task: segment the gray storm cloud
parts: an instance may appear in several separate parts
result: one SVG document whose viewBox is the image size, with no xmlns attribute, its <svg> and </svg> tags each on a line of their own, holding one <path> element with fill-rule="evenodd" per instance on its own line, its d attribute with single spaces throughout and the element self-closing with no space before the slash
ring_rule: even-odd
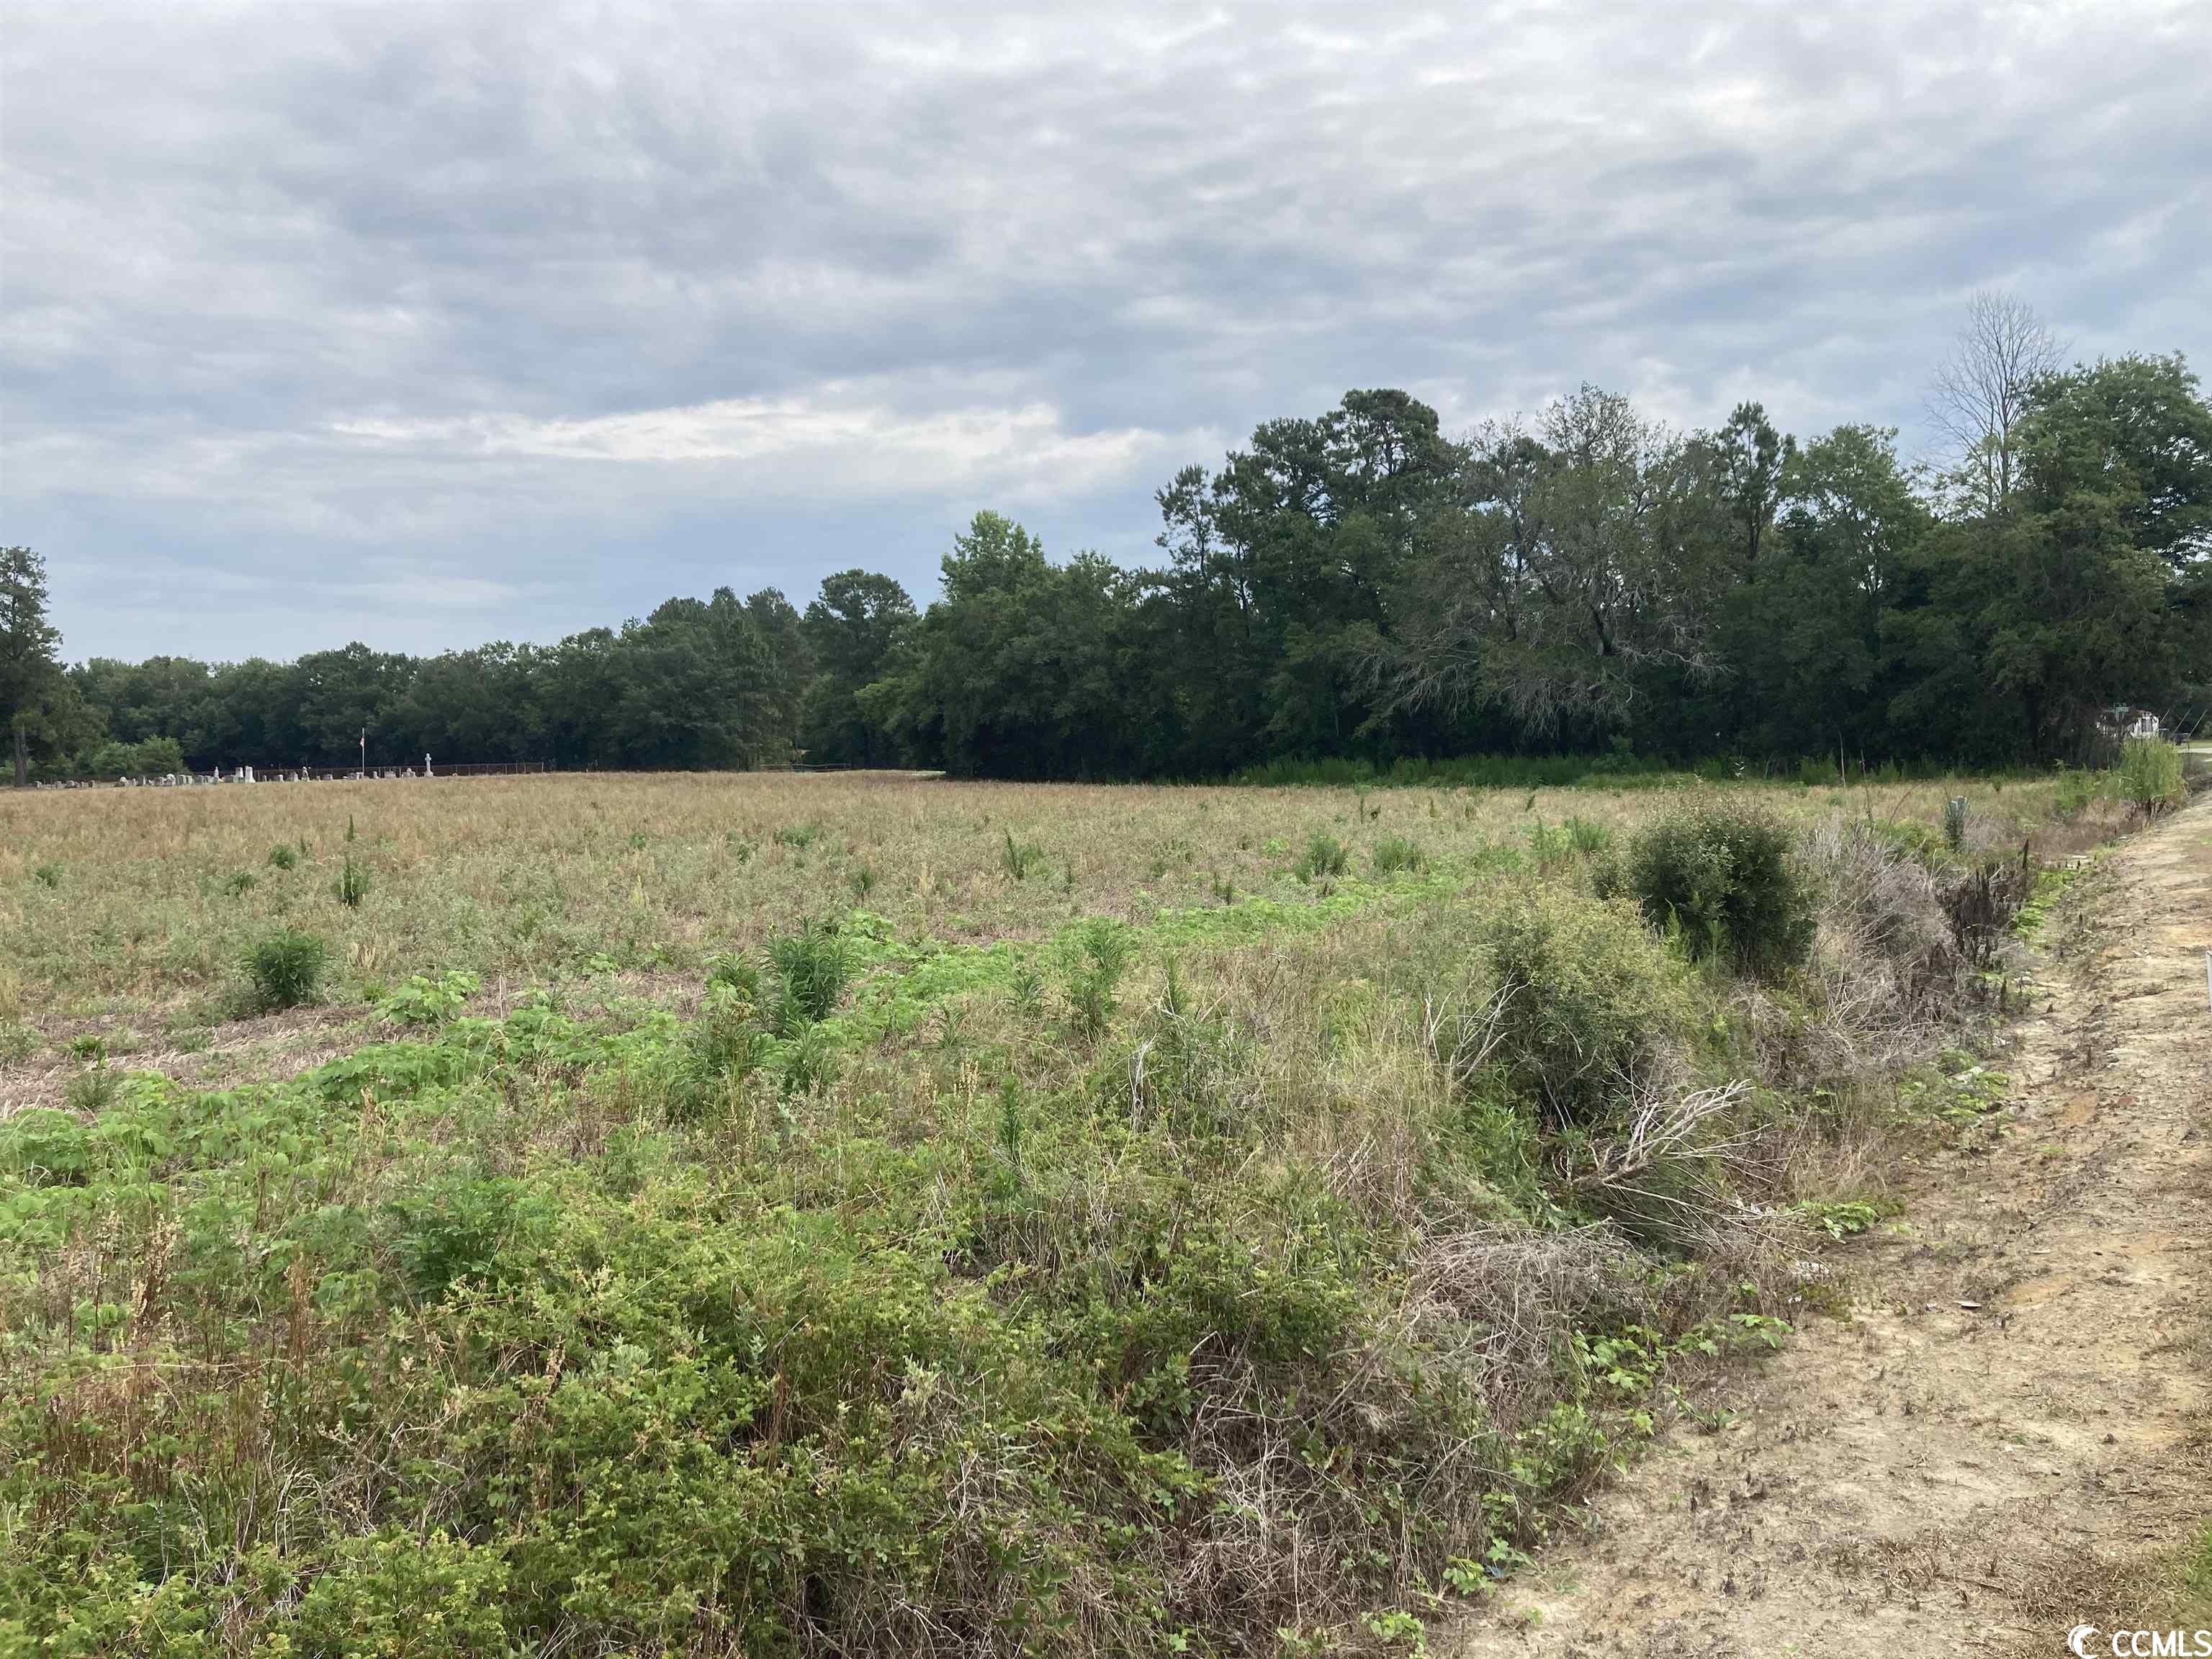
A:
<svg viewBox="0 0 2212 1659">
<path fill-rule="evenodd" d="M 1971 289 L 2002 286 L 2037 306 L 2077 353 L 2203 349 L 2212 310 L 2211 15 L 2197 4 L 1398 8 L 1117 10 L 1112 18 L 919 7 L 101 6 L 12 8 L 0 140 L 5 532 L 49 554 L 69 654 L 287 654 L 356 636 L 410 649 L 562 634 L 721 582 L 809 592 L 821 573 L 856 563 L 891 570 L 924 596 L 951 526 L 982 505 L 1018 512 L 1055 547 L 1145 555 L 1155 486 L 1270 415 L 1317 411 L 1350 386 L 1407 385 L 1464 424 L 1595 380 L 1686 425 L 1753 396 L 1801 432 L 1863 419 L 1917 427 L 1924 380 Z"/>
</svg>

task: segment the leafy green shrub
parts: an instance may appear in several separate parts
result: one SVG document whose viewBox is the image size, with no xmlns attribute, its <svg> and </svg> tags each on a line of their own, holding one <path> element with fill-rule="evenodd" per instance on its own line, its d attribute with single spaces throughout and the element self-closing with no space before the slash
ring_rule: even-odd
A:
<svg viewBox="0 0 2212 1659">
<path fill-rule="evenodd" d="M 811 821 L 779 827 L 773 831 L 773 839 L 779 844 L 799 850 L 808 848 L 819 835 L 818 826 Z"/>
<path fill-rule="evenodd" d="M 64 1101 L 70 1110 L 88 1116 L 98 1115 L 113 1103 L 118 1092 L 118 1079 L 115 1072 L 102 1062 L 88 1067 L 70 1079 L 64 1089 Z"/>
<path fill-rule="evenodd" d="M 1127 926 L 1110 917 L 1092 917 L 1073 931 L 1062 967 L 1063 990 L 1080 1030 L 1092 1036 L 1105 1031 L 1118 1012 L 1118 987 L 1134 951 L 1133 941 Z"/>
<path fill-rule="evenodd" d="M 370 882 L 367 866 L 357 860 L 349 849 L 344 854 L 342 870 L 333 890 L 339 902 L 349 908 L 358 908 L 369 890 Z"/>
<path fill-rule="evenodd" d="M 186 769 L 179 744 L 172 738 L 154 737 L 136 744 L 109 740 L 90 754 L 82 763 L 82 773 L 92 777 L 149 777 L 183 773 Z"/>
<path fill-rule="evenodd" d="M 1946 847 L 1941 834 L 1920 820 L 1878 818 L 1867 821 L 1874 836 L 1884 845 L 1930 869 L 1941 869 L 1947 863 Z"/>
<path fill-rule="evenodd" d="M 1553 827 L 1540 820 L 1528 826 L 1525 832 L 1535 865 L 1540 872 L 1553 872 L 1569 864 L 1575 854 L 1572 836 L 1564 826 Z"/>
<path fill-rule="evenodd" d="M 1574 851 L 1586 859 L 1605 853 L 1611 846 L 1614 838 L 1613 830 L 1602 823 L 1584 819 L 1577 816 L 1570 816 L 1562 826 Z"/>
<path fill-rule="evenodd" d="M 757 1006 L 761 1000 L 761 979 L 757 969 L 740 953 L 728 952 L 712 955 L 707 962 L 706 986 L 710 995 L 717 986 L 726 988 L 748 1003 Z"/>
<path fill-rule="evenodd" d="M 855 969 L 851 953 L 834 920 L 805 923 L 799 933 L 775 940 L 770 949 L 771 960 L 781 980 L 775 1024 L 780 1036 L 793 1036 L 829 1016 L 841 998 Z"/>
<path fill-rule="evenodd" d="M 245 869 L 231 872 L 223 884 L 226 893 L 233 896 L 240 896 L 251 890 L 258 883 L 254 872 Z"/>
<path fill-rule="evenodd" d="M 1756 808 L 1734 802 L 1714 802 L 1667 813 L 1647 825 L 1637 836 L 1626 863 L 1626 878 L 1651 924 L 1679 935 L 1693 957 L 1719 957 L 1741 973 L 1772 979 L 1805 959 L 1816 923 L 1811 896 L 1795 866 L 1790 833 L 1780 822 Z"/>
<path fill-rule="evenodd" d="M 1342 876 L 1348 868 L 1349 852 L 1344 844 L 1330 835 L 1316 830 L 1310 837 L 1305 851 L 1294 866 L 1294 872 L 1302 882 Z"/>
<path fill-rule="evenodd" d="M 295 866 L 297 856 L 294 848 L 289 844 L 279 843 L 270 848 L 266 860 L 267 866 L 279 870 L 289 871 Z"/>
<path fill-rule="evenodd" d="M 448 970 L 434 978 L 416 974 L 377 1001 L 377 1012 L 383 1019 L 403 1025 L 424 1026 L 441 1024 L 454 1017 L 480 988 L 481 981 L 477 975 L 461 970 Z"/>
<path fill-rule="evenodd" d="M 1009 828 L 1004 831 L 1004 842 L 1000 853 L 1002 867 L 1010 878 L 1017 882 L 1024 881 L 1031 870 L 1041 866 L 1044 857 L 1043 848 L 1039 845 L 1017 841 Z"/>
<path fill-rule="evenodd" d="M 785 1045 L 777 1059 L 782 1091 L 786 1097 L 818 1093 L 833 1081 L 836 1074 L 836 1046 L 829 1027 L 817 1024 L 806 1027 Z"/>
<path fill-rule="evenodd" d="M 2187 791 L 2179 746 L 2159 738 L 2131 738 L 2124 744 L 2115 781 L 2121 798 L 2146 817 L 2152 817 L 2186 801 Z"/>
<path fill-rule="evenodd" d="M 1963 849 L 1969 820 L 1968 804 L 1963 797 L 1954 797 L 1946 800 L 1942 819 L 1942 835 L 1944 845 L 1954 856 Z"/>
<path fill-rule="evenodd" d="M 690 1032 L 690 1049 L 703 1073 L 717 1079 L 744 1076 L 753 1069 L 760 1059 L 766 1036 L 757 1023 L 757 1010 L 743 994 L 726 985 L 712 987 Z"/>
<path fill-rule="evenodd" d="M 458 1281 L 488 1279 L 499 1250 L 515 1224 L 524 1185 L 513 1178 L 488 1176 L 466 1164 L 447 1166 L 401 1193 L 387 1206 L 394 1220 L 393 1250 L 405 1283 L 416 1297 L 435 1301 Z"/>
<path fill-rule="evenodd" d="M 1825 1201 L 1810 1200 L 1800 1201 L 1795 1207 L 1826 1231 L 1838 1243 L 1868 1231 L 1887 1212 L 1881 1204 L 1860 1200 Z"/>
<path fill-rule="evenodd" d="M 1372 854 L 1374 873 L 1379 878 L 1401 872 L 1419 872 L 1426 866 L 1425 855 L 1419 845 L 1407 838 L 1393 836 L 1381 838 L 1375 845 Z"/>
<path fill-rule="evenodd" d="M 31 1186 L 67 1186 L 84 1184 L 91 1167 L 92 1141 L 88 1127 L 74 1112 L 32 1106 L 0 1122 L 0 1169 Z"/>
<path fill-rule="evenodd" d="M 483 1659 L 517 1652 L 504 1630 L 509 1571 L 503 1549 L 471 1547 L 440 1531 L 425 1539 L 388 1529 L 373 1537 L 339 1538 L 331 1547 L 331 1558 L 300 1603 L 291 1650 L 307 1656 L 407 1656 L 409 1659 Z"/>
<path fill-rule="evenodd" d="M 1475 950 L 1488 977 L 1495 1012 L 1482 1041 L 1518 1093 L 1539 1103 L 1561 1126 L 1595 1124 L 1626 1092 L 1627 1081 L 1683 1039 L 1692 1025 L 1692 1004 L 1678 969 L 1626 901 L 1595 899 L 1557 884 L 1541 884 L 1513 890 L 1478 923 Z"/>
<path fill-rule="evenodd" d="M 707 996 L 678 1054 L 674 1087 L 671 1091 L 672 1115 L 684 1121 L 706 1116 L 730 1098 L 732 1089 L 757 1070 L 768 1050 L 768 1033 L 760 1026 L 753 998 L 727 981 L 710 981 Z"/>
<path fill-rule="evenodd" d="M 328 946 L 320 937 L 288 929 L 256 944 L 247 953 L 244 963 L 255 991 L 258 1006 L 265 1012 L 290 1008 L 315 1000 L 327 960 Z"/>
<path fill-rule="evenodd" d="M 48 862 L 34 866 L 31 873 L 34 881 L 50 889 L 58 889 L 62 878 L 63 866 L 57 863 Z"/>
<path fill-rule="evenodd" d="M 2060 819 L 2069 822 L 2077 817 L 2094 801 L 2106 797 L 2110 787 L 2108 776 L 2092 771 L 2062 769 L 2057 775 L 2054 788 L 2053 813 Z"/>
</svg>

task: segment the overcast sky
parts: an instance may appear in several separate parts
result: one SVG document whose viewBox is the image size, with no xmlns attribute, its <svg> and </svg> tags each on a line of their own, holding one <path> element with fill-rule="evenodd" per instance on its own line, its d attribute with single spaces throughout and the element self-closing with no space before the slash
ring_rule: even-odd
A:
<svg viewBox="0 0 2212 1659">
<path fill-rule="evenodd" d="M 0 538 L 47 555 L 66 655 L 288 656 L 354 639 L 415 651 L 562 634 L 644 612 L 667 595 L 778 585 L 803 606 L 822 574 L 855 564 L 892 571 L 927 603 L 949 537 L 981 506 L 1023 518 L 1054 550 L 1150 556 L 1155 489 L 1276 414 L 1317 414 L 1350 386 L 1406 386 L 1437 405 L 1454 431 L 1592 380 L 1684 427 L 1714 422 L 1749 397 L 1801 434 L 1865 419 L 1920 433 L 1922 390 L 1972 289 L 2000 287 L 2035 307 L 2077 355 L 2212 347 L 2212 4 L 1583 4 L 1214 10 L 1069 6 L 1061 21 L 970 6 L 10 3 L 0 37 Z"/>
</svg>

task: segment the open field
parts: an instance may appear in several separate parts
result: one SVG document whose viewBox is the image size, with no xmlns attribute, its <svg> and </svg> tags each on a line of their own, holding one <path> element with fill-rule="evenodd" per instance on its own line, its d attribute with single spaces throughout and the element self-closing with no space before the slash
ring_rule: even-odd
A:
<svg viewBox="0 0 2212 1659">
<path fill-rule="evenodd" d="M 610 971 L 693 975 L 711 951 L 755 949 L 805 920 L 866 909 L 898 937 L 953 941 L 1036 940 L 1087 915 L 1145 922 L 1164 912 L 1259 898 L 1295 905 L 1316 896 L 1294 868 L 1316 833 L 1342 840 L 1352 856 L 1337 889 L 1364 890 L 1381 843 L 1409 841 L 1441 878 L 1529 859 L 1531 831 L 1577 819 L 1620 830 L 1690 786 L 1647 781 L 1625 790 L 1331 790 L 953 783 L 904 774 L 589 775 L 0 796 L 0 1015 L 69 1034 L 95 1024 L 121 1054 L 173 1027 L 219 1023 L 246 945 L 279 927 L 307 927 L 333 941 L 338 1003 L 410 974 L 464 969 L 498 981 L 554 981 Z M 2051 837 L 2052 783 L 1940 781 L 1850 788 L 1742 787 L 1800 823 L 1839 813 L 1939 824 L 1946 799 L 1963 793 L 1988 838 Z M 358 907 L 340 904 L 333 888 L 349 852 L 369 878 Z M 1007 837 L 1035 852 L 1024 880 L 1008 878 Z M 292 849 L 293 868 L 270 866 L 277 847 Z"/>
<path fill-rule="evenodd" d="M 0 1654 L 1407 1651 L 1444 1598 L 1484 1595 L 1719 1361 L 1766 1351 L 1837 1295 L 1821 1253 L 1888 1213 L 1895 1147 L 1972 1132 L 2004 1088 L 1975 1058 L 2012 975 L 2005 924 L 2041 918 L 2060 882 L 2021 872 L 2021 842 L 2055 860 L 2117 830 L 2118 813 L 2047 783 L 1477 791 L 988 787 L 858 775 L 496 780 L 0 797 L 0 1018 L 11 1035 L 0 1098 Z M 271 1010 L 242 960 L 281 930 L 328 942 L 319 997 Z"/>
</svg>

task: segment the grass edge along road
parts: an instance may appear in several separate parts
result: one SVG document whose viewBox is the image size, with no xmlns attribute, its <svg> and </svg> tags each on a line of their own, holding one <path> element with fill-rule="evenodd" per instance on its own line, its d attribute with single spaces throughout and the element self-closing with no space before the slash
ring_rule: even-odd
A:
<svg viewBox="0 0 2212 1659">
<path fill-rule="evenodd" d="M 1894 1188 L 1903 1210 L 1829 1253 L 1849 1287 L 1850 1318 L 1818 1322 L 1773 1365 L 1725 1390 L 1718 1411 L 1594 1504 L 1588 1519 L 1438 1648 L 1467 1659 L 1795 1652 L 1811 1659 L 1848 1659 L 1893 1646 L 1899 1631 L 1921 1651 L 1987 1652 L 2014 1659 L 2062 1653 L 2077 1625 L 2098 1629 L 2089 1653 L 2152 1651 L 2153 1638 L 2111 1644 L 2113 1632 L 2185 1631 L 2179 1652 L 2212 1626 L 2212 1094 L 2202 950 L 2212 938 L 2212 799 L 2100 854 L 2039 907 L 2033 995 L 1991 1064 L 2008 1074 L 1991 1108 L 1913 1150 Z"/>
</svg>

